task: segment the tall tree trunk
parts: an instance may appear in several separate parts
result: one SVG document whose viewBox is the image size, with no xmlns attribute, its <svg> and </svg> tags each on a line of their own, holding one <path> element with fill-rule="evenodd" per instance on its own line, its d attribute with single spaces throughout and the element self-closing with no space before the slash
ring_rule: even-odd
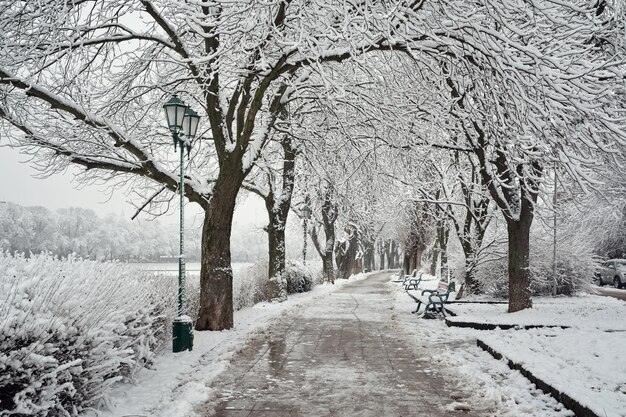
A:
<svg viewBox="0 0 626 417">
<path fill-rule="evenodd" d="M 400 255 L 398 252 L 398 246 L 395 240 L 391 240 L 390 249 L 390 251 L 391 257 L 388 257 L 388 260 L 391 260 L 390 264 L 393 266 L 390 266 L 394 269 L 395 269 L 400 267 L 400 258 L 399 260 Z"/>
<path fill-rule="evenodd" d="M 358 241 L 359 235 L 356 229 L 350 229 L 348 238 L 343 242 L 339 246 L 336 252 L 337 266 L 338 270 L 337 275 L 338 278 L 348 279 L 352 275 L 355 270 L 356 257 L 358 250 Z"/>
<path fill-rule="evenodd" d="M 404 254 L 404 259 L 403 263 L 404 273 L 407 275 L 411 274 L 412 270 L 411 269 L 411 261 L 412 255 L 406 252 Z"/>
<path fill-rule="evenodd" d="M 385 253 L 387 260 L 387 265 L 389 269 L 393 269 L 396 268 L 395 261 L 393 254 L 392 243 L 393 245 L 393 240 L 390 239 L 385 242 L 385 248 L 384 246 Z"/>
<path fill-rule="evenodd" d="M 440 259 L 441 270 L 447 269 L 447 247 L 449 239 L 450 228 L 448 222 L 441 222 L 437 228 L 438 251 Z"/>
<path fill-rule="evenodd" d="M 269 175 L 269 194 L 264 198 L 269 220 L 267 228 L 268 235 L 269 277 L 267 289 L 270 300 L 285 302 L 287 298 L 287 286 L 284 274 L 286 263 L 286 252 L 285 229 L 290 208 L 295 180 L 295 161 L 297 154 L 292 145 L 291 137 L 285 134 L 281 140 L 284 157 L 282 171 L 282 186 L 277 200 L 273 176 Z"/>
<path fill-rule="evenodd" d="M 323 276 L 324 282 L 329 282 L 334 283 L 335 276 L 333 262 L 333 254 L 332 249 L 330 252 L 326 252 L 322 258 L 323 266 Z"/>
<path fill-rule="evenodd" d="M 270 220 L 267 230 L 268 236 L 269 262 L 269 279 L 267 287 L 268 291 L 268 296 L 270 300 L 281 301 L 287 300 L 287 293 L 286 282 L 284 277 L 284 273 L 286 264 L 285 247 L 285 225 L 281 219 L 277 219 L 278 214 L 273 212 L 268 208 Z"/>
<path fill-rule="evenodd" d="M 543 168 L 540 162 L 536 160 L 514 165 L 517 176 L 512 175 L 511 162 L 503 151 L 496 147 L 495 158 L 486 156 L 487 144 L 485 138 L 485 133 L 476 122 L 472 122 L 477 135 L 477 145 L 473 149 L 480 162 L 480 172 L 483 183 L 487 186 L 491 196 L 506 218 L 508 235 L 509 312 L 514 312 L 533 307 L 530 291 L 529 255 L 530 251 L 530 229 L 534 215 L 534 207 L 537 202 L 540 181 L 543 174 Z M 512 207 L 519 207 L 519 215 L 512 211 Z M 538 148 L 534 151 L 540 152 Z"/>
<path fill-rule="evenodd" d="M 383 248 L 384 243 L 383 241 L 379 241 L 378 244 L 379 264 L 379 270 L 381 270 L 385 269 L 385 251 Z"/>
<path fill-rule="evenodd" d="M 436 273 L 437 264 L 439 259 L 440 253 L 441 252 L 439 246 L 438 248 L 439 243 L 438 240 L 437 240 L 431 252 L 432 254 L 430 263 L 429 268 L 429 274 L 434 276 Z"/>
<path fill-rule="evenodd" d="M 475 269 L 474 260 L 466 257 L 465 266 L 465 275 L 464 279 L 465 285 L 465 292 L 468 294 L 478 294 L 482 293 L 482 290 L 480 284 L 476 278 L 476 273 Z"/>
<path fill-rule="evenodd" d="M 324 272 L 324 279 L 333 283 L 335 277 L 333 263 L 333 255 L 335 240 L 335 224 L 338 213 L 338 209 L 335 199 L 333 186 L 329 185 L 326 188 L 324 195 L 324 199 L 322 203 L 322 215 L 325 237 L 326 238 L 323 258 Z"/>
<path fill-rule="evenodd" d="M 322 257 L 323 261 L 323 273 L 324 281 L 334 283 L 335 275 L 333 261 L 335 235 L 334 222 L 330 223 L 325 219 L 324 223 L 325 235 L 325 246 L 323 249 L 323 253 Z"/>
<path fill-rule="evenodd" d="M 413 269 L 420 270 L 421 268 L 421 264 L 422 256 L 424 251 L 419 249 L 417 250 L 416 251 L 414 257 L 414 262 L 412 270 Z"/>
<path fill-rule="evenodd" d="M 230 241 L 232 222 L 237 195 L 243 179 L 243 174 L 238 176 L 225 174 L 219 176 L 214 188 L 214 194 L 210 200 L 205 213 L 202 235 L 200 286 L 200 308 L 195 326 L 196 330 L 221 330 L 233 328 L 233 305 L 232 282 L 233 277 L 231 263 Z"/>
<path fill-rule="evenodd" d="M 507 219 L 508 239 L 509 304 L 509 311 L 510 313 L 533 307 L 530 290 L 529 251 L 530 253 L 530 229 L 533 217 L 532 212 L 530 214 L 523 210 L 518 221 Z"/>
<path fill-rule="evenodd" d="M 364 271 L 370 272 L 375 269 L 375 242 L 370 241 L 366 241 L 363 239 L 361 240 L 363 251 L 363 262 L 362 266 Z"/>
<path fill-rule="evenodd" d="M 482 240 L 481 235 L 477 236 L 472 236 L 471 233 L 475 233 L 468 229 L 461 237 L 461 247 L 462 247 L 465 259 L 465 287 L 464 292 L 467 294 L 480 294 L 482 291 L 480 284 L 476 278 L 475 270 L 477 259 L 477 252 L 480 248 L 482 244 Z"/>
<path fill-rule="evenodd" d="M 325 226 L 326 234 L 326 240 L 323 248 L 322 245 L 321 247 L 317 233 L 317 228 L 314 224 L 311 231 L 311 239 L 319 255 L 322 259 L 323 277 L 324 282 L 329 282 L 334 283 L 334 279 L 335 277 L 333 261 L 334 235 L 334 226 L 329 225 Z"/>
</svg>

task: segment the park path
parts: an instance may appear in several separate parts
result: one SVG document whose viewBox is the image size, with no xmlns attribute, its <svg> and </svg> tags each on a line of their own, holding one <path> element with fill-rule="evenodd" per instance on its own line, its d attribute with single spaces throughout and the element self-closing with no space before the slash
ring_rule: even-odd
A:
<svg viewBox="0 0 626 417">
<path fill-rule="evenodd" d="M 211 407 L 207 406 L 205 416 L 228 417 L 339 416 L 343 417 L 448 416 L 474 416 L 472 412 L 455 410 L 453 404 L 457 395 L 452 388 L 459 383 L 441 375 L 441 364 L 433 365 L 428 350 L 416 351 L 391 325 L 393 298 L 384 284 L 389 281 L 390 273 L 376 273 L 363 280 L 350 283 L 314 304 L 302 308 L 280 319 L 268 332 L 250 341 L 233 359 L 231 364 L 212 386 L 217 396 Z"/>
</svg>

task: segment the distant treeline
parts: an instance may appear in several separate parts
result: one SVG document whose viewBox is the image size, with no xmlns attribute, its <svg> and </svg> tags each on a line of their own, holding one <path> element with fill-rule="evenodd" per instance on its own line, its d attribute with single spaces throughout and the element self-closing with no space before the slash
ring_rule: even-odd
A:
<svg viewBox="0 0 626 417">
<path fill-rule="evenodd" d="M 27 207 L 7 202 L 0 202 L 0 250 L 12 253 L 37 254 L 43 252 L 49 252 L 59 257 L 74 255 L 85 259 L 130 261 L 135 262 L 172 262 L 179 255 L 179 233 L 177 224 L 167 224 L 158 220 L 132 220 L 113 213 L 101 218 L 92 210 L 73 207 L 53 211 L 43 207 Z M 247 233 L 239 238 L 233 235 L 233 261 L 254 261 L 265 254 L 265 244 L 261 233 Z M 186 254 L 188 261 L 196 261 L 200 259 L 200 227 L 186 228 Z"/>
</svg>

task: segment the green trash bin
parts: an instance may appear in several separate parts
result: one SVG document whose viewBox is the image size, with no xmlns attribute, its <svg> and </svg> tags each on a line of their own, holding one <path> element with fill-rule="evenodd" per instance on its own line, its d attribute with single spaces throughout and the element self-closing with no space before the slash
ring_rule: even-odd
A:
<svg viewBox="0 0 626 417">
<path fill-rule="evenodd" d="M 192 351 L 193 345 L 193 324 L 191 318 L 188 316 L 181 316 L 176 318 L 173 322 L 173 352 L 175 353 L 187 350 Z"/>
</svg>

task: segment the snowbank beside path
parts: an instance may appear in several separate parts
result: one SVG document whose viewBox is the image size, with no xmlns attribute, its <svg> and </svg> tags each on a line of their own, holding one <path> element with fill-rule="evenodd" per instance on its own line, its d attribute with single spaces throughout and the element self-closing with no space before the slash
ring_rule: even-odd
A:
<svg viewBox="0 0 626 417">
<path fill-rule="evenodd" d="M 419 319 L 408 312 L 415 306 L 408 296 L 403 296 L 401 288 L 396 288 L 396 304 L 398 320 L 406 331 L 415 335 L 417 343 L 441 347 L 445 352 L 441 355 L 469 377 L 470 384 L 479 384 L 476 388 L 486 398 L 511 409 L 501 415 L 571 415 L 568 410 L 559 409 L 554 400 L 539 391 L 518 372 L 508 369 L 505 361 L 509 359 L 522 366 L 536 377 L 603 417 L 626 417 L 626 356 L 623 351 L 626 338 L 626 302 L 617 299 L 590 295 L 571 297 L 538 297 L 533 299 L 533 308 L 515 313 L 507 313 L 508 305 L 478 304 L 450 304 L 446 307 L 458 315 L 447 319 L 451 321 L 526 326 L 538 325 L 549 326 L 565 326 L 569 328 L 542 328 L 526 330 L 503 330 L 483 331 L 466 328 L 447 327 L 442 320 Z M 478 338 L 503 356 L 503 360 L 495 360 L 489 354 L 474 346 Z M 520 405 L 528 408 L 521 413 Z M 406 325 L 407 319 L 413 328 Z"/>
<path fill-rule="evenodd" d="M 449 321 L 497 324 L 559 326 L 564 326 L 569 328 L 545 328 L 535 329 L 479 332 L 478 337 L 490 347 L 505 357 L 522 366 L 537 378 L 574 399 L 600 416 L 613 417 L 626 417 L 626 355 L 623 350 L 626 339 L 626 302 L 614 298 L 591 295 L 581 295 L 574 297 L 538 297 L 533 300 L 533 308 L 514 313 L 506 313 L 507 305 L 450 305 L 449 309 L 458 314 Z"/>
<path fill-rule="evenodd" d="M 288 301 L 281 303 L 260 303 L 252 307 L 234 312 L 235 328 L 230 330 L 217 332 L 194 332 L 194 349 L 190 352 L 173 353 L 168 351 L 161 354 L 150 369 L 143 369 L 137 375 L 135 384 L 122 384 L 116 387 L 108 398 L 109 410 L 90 410 L 82 414 L 83 417 L 143 417 L 187 417 L 198 415 L 198 406 L 210 400 L 213 394 L 208 386 L 226 367 L 231 359 L 244 345 L 247 339 L 271 326 L 272 320 L 291 309 L 298 308 L 317 301 L 349 282 L 364 279 L 368 274 L 358 274 L 347 280 L 336 280 L 335 285 L 325 284 L 315 286 L 311 292 L 290 295 Z"/>
<path fill-rule="evenodd" d="M 563 326 L 580 329 L 617 330 L 626 331 L 626 302 L 614 298 L 591 295 L 582 295 L 573 297 L 533 297 L 533 308 L 524 310 L 514 313 L 507 313 L 508 305 L 504 304 L 495 305 L 491 304 L 450 304 L 445 307 L 457 316 L 448 319 L 453 322 L 473 322 L 491 324 L 516 325 L 522 326 L 537 325 Z"/>
<path fill-rule="evenodd" d="M 624 344 L 626 340 L 626 332 L 607 333 L 590 330 L 566 329 L 534 329 L 525 331 L 494 331 L 480 337 L 487 345 L 505 357 L 522 366 L 537 378 L 574 399 L 600 416 L 613 417 L 626 417 L 626 361 L 624 353 Z"/>
</svg>

